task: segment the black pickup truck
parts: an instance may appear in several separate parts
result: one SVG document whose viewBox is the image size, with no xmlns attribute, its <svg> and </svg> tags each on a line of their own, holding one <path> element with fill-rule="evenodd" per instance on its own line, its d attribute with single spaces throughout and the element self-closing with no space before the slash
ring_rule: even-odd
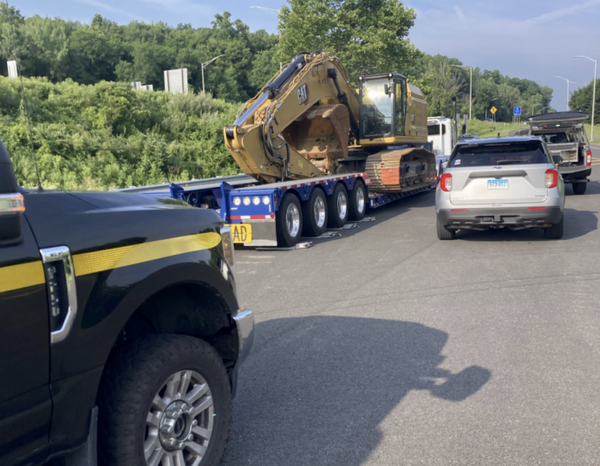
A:
<svg viewBox="0 0 600 466">
<path fill-rule="evenodd" d="M 234 252 L 230 231 L 214 211 L 187 207 L 177 201 L 120 193 L 74 193 L 19 189 L 7 151 L 0 142 L 0 465 L 9 466 L 56 464 L 71 466 L 87 465 L 150 466 L 219 465 L 229 434 L 232 398 L 235 393 L 238 370 L 253 344 L 253 312 L 238 307 L 234 271 Z"/>
</svg>

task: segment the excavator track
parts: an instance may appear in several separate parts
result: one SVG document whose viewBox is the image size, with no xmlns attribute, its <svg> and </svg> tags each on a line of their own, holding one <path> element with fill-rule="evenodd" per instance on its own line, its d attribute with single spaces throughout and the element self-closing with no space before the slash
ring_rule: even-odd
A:
<svg viewBox="0 0 600 466">
<path fill-rule="evenodd" d="M 405 192 L 410 191 L 433 184 L 436 179 L 436 163 L 435 156 L 430 152 L 421 148 L 406 148 L 408 149 L 387 150 L 371 155 L 367 158 L 365 170 L 372 182 L 370 190 L 374 192 Z"/>
</svg>

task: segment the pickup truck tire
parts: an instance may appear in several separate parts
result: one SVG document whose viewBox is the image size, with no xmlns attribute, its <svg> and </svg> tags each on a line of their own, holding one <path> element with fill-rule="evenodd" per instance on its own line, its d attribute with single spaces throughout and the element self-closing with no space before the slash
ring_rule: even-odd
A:
<svg viewBox="0 0 600 466">
<path fill-rule="evenodd" d="M 352 221 L 359 221 L 363 219 L 366 213 L 368 198 L 367 191 L 364 182 L 358 178 L 355 183 L 353 188 L 349 194 L 349 214 L 348 218 Z"/>
<path fill-rule="evenodd" d="M 305 203 L 303 207 L 303 232 L 304 236 L 308 236 L 317 237 L 321 235 L 326 231 L 328 214 L 327 207 L 327 202 L 325 194 L 323 190 L 319 188 L 314 188 L 309 198 Z"/>
<path fill-rule="evenodd" d="M 560 239 L 563 237 L 564 229 L 564 214 L 559 223 L 555 224 L 548 228 L 544 229 L 544 237 L 547 239 Z"/>
<path fill-rule="evenodd" d="M 572 183 L 572 187 L 574 194 L 579 195 L 585 194 L 587 186 L 587 182 L 574 182 L 576 183 Z"/>
<path fill-rule="evenodd" d="M 342 182 L 338 182 L 331 196 L 328 196 L 328 228 L 342 228 L 348 219 L 349 209 L 348 193 L 346 187 Z"/>
<path fill-rule="evenodd" d="M 109 359 L 99 395 L 99 438 L 100 466 L 157 466 L 176 465 L 218 466 L 224 453 L 231 424 L 231 388 L 223 362 L 215 350 L 207 343 L 191 336 L 175 335 L 153 335 L 132 344 Z"/>
<path fill-rule="evenodd" d="M 439 218 L 437 218 L 437 235 L 439 240 L 454 240 L 456 236 L 456 231 L 454 230 L 450 230 L 444 225 L 440 222 Z"/>
<path fill-rule="evenodd" d="M 299 200 L 293 193 L 287 193 L 283 198 L 278 212 L 276 216 L 276 230 L 278 246 L 283 247 L 291 247 L 298 243 L 301 237 L 303 226 L 303 221 L 302 208 Z"/>
</svg>

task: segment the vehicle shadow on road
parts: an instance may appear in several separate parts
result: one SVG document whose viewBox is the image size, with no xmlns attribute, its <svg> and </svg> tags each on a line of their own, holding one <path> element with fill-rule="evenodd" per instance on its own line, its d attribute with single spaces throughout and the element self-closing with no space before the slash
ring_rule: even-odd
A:
<svg viewBox="0 0 600 466">
<path fill-rule="evenodd" d="M 498 242 L 515 241 L 519 242 L 550 241 L 544 238 L 543 230 L 537 229 L 514 231 L 507 229 L 491 229 L 486 231 L 473 231 L 467 230 L 459 231 L 456 236 L 456 240 L 460 240 L 478 242 Z M 598 229 L 598 223 L 597 212 L 570 209 L 566 208 L 564 211 L 565 218 L 564 231 L 564 236 L 560 241 L 582 237 Z"/>
<path fill-rule="evenodd" d="M 234 422 L 223 466 L 241 465 L 332 465 L 359 466 L 367 459 L 382 439 L 380 425 L 411 391 L 421 391 L 425 397 L 432 397 L 452 402 L 461 402 L 479 391 L 491 378 L 490 370 L 477 366 L 470 366 L 455 374 L 441 367 L 445 358 L 442 351 L 449 337 L 446 332 L 415 323 L 398 321 L 328 316 L 317 316 L 305 318 L 277 319 L 256 325 L 256 339 L 251 355 L 243 366 L 238 394 L 234 404 Z M 437 403 L 428 399 L 420 401 L 418 409 Z M 402 452 L 399 444 L 394 464 L 401 464 Z"/>
</svg>

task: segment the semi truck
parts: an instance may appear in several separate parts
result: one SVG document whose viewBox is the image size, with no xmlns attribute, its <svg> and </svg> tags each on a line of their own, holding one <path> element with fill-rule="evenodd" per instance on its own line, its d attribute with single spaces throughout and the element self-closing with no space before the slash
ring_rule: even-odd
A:
<svg viewBox="0 0 600 466">
<path fill-rule="evenodd" d="M 319 237 L 329 228 L 342 228 L 347 221 L 362 220 L 368 208 L 376 208 L 398 199 L 434 188 L 437 180 L 437 163 L 428 141 L 426 101 L 420 89 L 396 72 L 359 77 L 358 90 L 352 85 L 347 71 L 338 58 L 328 53 L 302 51 L 253 98 L 244 104 L 233 124 L 224 128 L 225 145 L 243 172 L 237 176 L 185 182 L 126 190 L 181 199 L 194 206 L 215 209 L 232 229 L 235 242 L 253 246 L 274 246 L 293 247 L 304 237 Z"/>
</svg>

